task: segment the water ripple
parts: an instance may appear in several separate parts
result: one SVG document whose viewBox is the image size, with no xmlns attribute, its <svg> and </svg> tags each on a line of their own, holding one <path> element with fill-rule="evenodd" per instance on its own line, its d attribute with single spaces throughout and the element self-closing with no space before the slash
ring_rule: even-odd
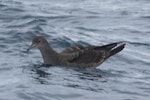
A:
<svg viewBox="0 0 150 100">
<path fill-rule="evenodd" d="M 0 46 L 1 50 L 0 55 L 0 77 L 1 81 L 0 88 L 1 93 L 0 98 L 2 100 L 23 99 L 34 100 L 32 99 L 41 100 L 68 100 L 72 99 L 76 100 L 78 99 L 87 100 L 87 98 L 91 100 L 111 100 L 134 100 L 136 99 L 145 100 L 149 99 L 150 72 L 149 68 L 150 62 L 150 56 L 149 51 L 150 47 L 149 36 L 150 38 L 149 17 L 149 1 L 145 0 L 141 1 L 137 0 L 128 0 L 123 2 L 120 0 L 100 0 L 102 1 L 94 0 L 82 0 L 78 1 L 70 0 L 72 1 L 64 0 L 61 1 L 57 0 L 36 0 L 2 0 L 0 3 Z M 127 42 L 124 50 L 116 55 L 113 56 L 97 68 L 87 69 L 72 68 L 57 66 L 47 66 L 43 65 L 42 56 L 38 50 L 33 50 L 28 53 L 25 52 L 26 48 L 31 44 L 33 37 L 40 35 L 45 36 L 48 41 L 54 49 L 60 51 L 68 47 L 75 45 L 81 45 L 85 46 L 92 45 L 98 45 L 121 41 Z"/>
</svg>

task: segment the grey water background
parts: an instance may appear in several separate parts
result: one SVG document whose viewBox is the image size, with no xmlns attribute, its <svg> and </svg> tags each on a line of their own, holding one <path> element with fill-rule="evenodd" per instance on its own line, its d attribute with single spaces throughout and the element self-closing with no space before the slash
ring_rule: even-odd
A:
<svg viewBox="0 0 150 100">
<path fill-rule="evenodd" d="M 0 0 L 0 100 L 150 100 L 150 0 Z M 67 47 L 74 45 L 100 45 L 120 41 L 125 41 L 127 45 L 123 51 L 109 59 L 101 65 L 96 68 L 92 69 L 67 68 L 58 66 L 48 67 L 42 65 L 43 61 L 40 53 L 36 48 L 28 53 L 25 52 L 26 48 L 31 44 L 33 37 L 38 35 L 45 36 L 55 50 L 60 51 Z"/>
</svg>

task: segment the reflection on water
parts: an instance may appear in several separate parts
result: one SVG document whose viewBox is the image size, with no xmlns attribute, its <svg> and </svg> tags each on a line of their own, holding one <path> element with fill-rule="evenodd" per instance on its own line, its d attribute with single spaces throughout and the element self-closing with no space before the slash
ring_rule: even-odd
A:
<svg viewBox="0 0 150 100">
<path fill-rule="evenodd" d="M 119 100 L 148 100 L 150 96 L 150 87 L 149 89 L 150 81 L 150 71 L 149 67 L 150 63 L 150 56 L 149 52 L 150 46 L 150 31 L 149 27 L 150 27 L 149 21 L 150 17 L 149 13 L 150 9 L 149 4 L 149 0 L 128 0 L 124 1 L 120 0 L 77 0 L 79 1 L 71 0 L 24 0 L 1 0 L 0 3 L 0 56 L 1 54 L 0 61 L 0 100 L 34 100 L 32 99 L 41 100 L 79 100 Z M 65 48 L 74 45 L 102 45 L 108 43 L 121 41 L 125 41 L 127 45 L 123 51 L 109 59 L 97 68 L 86 68 L 86 69 L 56 66 L 48 66 L 42 65 L 43 61 L 39 50 L 35 49 L 27 53 L 25 51 L 31 43 L 33 37 L 39 35 L 45 36 L 54 49 L 55 49 L 59 52 Z"/>
</svg>

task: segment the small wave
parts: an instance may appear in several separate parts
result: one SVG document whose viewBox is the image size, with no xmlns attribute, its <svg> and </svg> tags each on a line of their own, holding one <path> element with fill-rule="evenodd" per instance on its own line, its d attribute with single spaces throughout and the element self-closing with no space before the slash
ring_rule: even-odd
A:
<svg viewBox="0 0 150 100">
<path fill-rule="evenodd" d="M 99 32 L 99 30 L 97 29 L 88 28 L 82 27 L 77 27 L 75 28 L 86 31 L 90 32 L 88 31 L 93 32 Z"/>
<path fill-rule="evenodd" d="M 124 91 L 117 89 L 113 90 L 113 91 L 124 94 L 130 95 L 134 95 L 135 97 L 135 95 L 140 96 L 149 96 L 147 95 L 146 95 L 139 93 L 135 91 L 134 92 L 130 91 Z"/>
<path fill-rule="evenodd" d="M 6 8 L 2 10 L 6 12 L 11 12 L 11 13 L 15 12 L 16 13 L 21 12 L 21 13 L 25 12 L 25 10 L 18 8 Z"/>
<path fill-rule="evenodd" d="M 1 9 L 2 8 L 6 7 L 8 6 L 4 4 L 0 4 Z"/>
<path fill-rule="evenodd" d="M 150 16 L 146 15 L 148 16 L 141 16 L 141 18 L 148 19 L 150 19 Z"/>
<path fill-rule="evenodd" d="M 6 27 L 9 28 L 16 28 L 27 27 L 35 25 L 37 26 L 42 25 L 46 25 L 47 23 L 48 22 L 44 19 L 34 18 L 36 19 L 32 19 L 31 21 L 31 19 L 20 21 L 22 22 L 15 23 L 16 21 L 10 25 Z"/>
<path fill-rule="evenodd" d="M 22 19 L 35 18 L 44 19 L 42 18 L 47 19 L 51 19 L 52 20 L 57 19 L 61 19 L 72 18 L 74 16 L 69 15 L 65 15 L 51 16 L 44 16 L 40 15 L 42 16 L 38 16 L 32 15 L 31 14 L 29 15 L 22 16 Z"/>
<path fill-rule="evenodd" d="M 52 44 L 56 45 L 54 44 L 58 45 L 55 47 L 61 46 L 61 48 L 68 47 L 69 47 L 75 43 L 69 38 L 64 36 L 60 38 L 55 38 L 51 39 L 54 40 L 50 42 L 52 42 Z"/>
<path fill-rule="evenodd" d="M 150 43 L 144 43 L 136 42 L 124 41 L 124 42 L 135 45 L 136 46 L 142 46 L 140 45 L 146 46 L 150 46 Z"/>
</svg>

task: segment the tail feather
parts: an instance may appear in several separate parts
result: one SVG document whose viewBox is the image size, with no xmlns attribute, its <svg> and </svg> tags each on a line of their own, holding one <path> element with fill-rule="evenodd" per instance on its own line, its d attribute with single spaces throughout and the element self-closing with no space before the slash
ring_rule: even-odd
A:
<svg viewBox="0 0 150 100">
<path fill-rule="evenodd" d="M 119 44 L 124 42 L 115 42 L 117 43 L 113 43 L 101 46 L 96 47 L 93 49 L 98 50 L 103 49 L 109 51 L 113 48 L 117 46 Z"/>
<path fill-rule="evenodd" d="M 126 43 L 122 44 L 119 46 L 111 50 L 110 55 L 108 57 L 112 56 L 124 49 L 124 48 L 126 44 L 124 44 Z"/>
</svg>

